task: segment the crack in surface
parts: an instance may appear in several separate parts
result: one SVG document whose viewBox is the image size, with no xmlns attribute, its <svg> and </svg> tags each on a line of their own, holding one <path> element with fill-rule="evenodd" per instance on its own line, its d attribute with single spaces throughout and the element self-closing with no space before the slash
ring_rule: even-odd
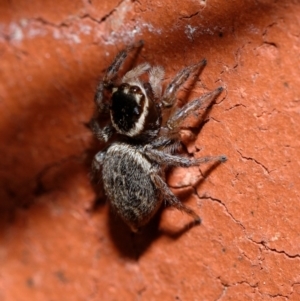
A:
<svg viewBox="0 0 300 301">
<path fill-rule="evenodd" d="M 268 246 L 266 241 L 256 241 L 250 237 L 248 237 L 248 241 L 249 240 L 254 243 L 261 246 L 266 250 L 280 254 L 282 254 L 291 259 L 298 258 L 300 258 L 300 254 L 298 254 L 292 255 L 283 250 L 277 250 L 276 248 L 272 248 Z"/>
<path fill-rule="evenodd" d="M 214 300 L 217 301 L 218 301 L 222 299 L 226 294 L 227 290 L 229 286 L 228 284 L 223 283 L 223 280 L 222 282 L 221 277 L 217 277 L 217 279 L 221 284 L 223 288 L 223 289 L 219 297 L 216 297 L 218 298 Z"/>
<path fill-rule="evenodd" d="M 41 36 L 48 34 L 44 27 L 47 26 L 53 29 L 57 29 L 61 30 L 63 28 L 70 28 L 75 25 L 78 25 L 78 19 L 88 19 L 98 24 L 105 22 L 109 17 L 111 17 L 126 0 L 121 0 L 114 8 L 107 13 L 98 19 L 92 17 L 89 13 L 85 13 L 73 16 L 57 23 L 51 22 L 46 19 L 42 17 L 32 18 L 24 20 L 19 20 L 10 24 L 6 24 L 0 27 L 0 39 L 2 38 L 4 41 L 9 42 L 14 41 L 19 42 L 25 39 Z M 67 38 L 66 33 L 61 33 L 64 38 Z M 83 32 L 72 32 L 77 35 Z"/>
<path fill-rule="evenodd" d="M 277 22 L 272 22 L 272 23 L 266 26 L 265 29 L 262 34 L 263 41 L 264 43 L 268 43 L 267 39 L 265 38 L 267 38 L 268 30 L 274 26 L 278 25 L 277 24 Z M 270 42 L 269 44 L 271 44 Z M 275 43 L 274 45 L 276 45 Z"/>
<path fill-rule="evenodd" d="M 253 285 L 252 285 L 248 282 L 244 280 L 239 282 L 231 283 L 233 284 L 224 283 L 221 278 L 222 277 L 217 277 L 217 278 L 223 287 L 223 290 L 221 294 L 215 301 L 218 301 L 222 299 L 226 294 L 228 288 L 233 287 L 240 285 L 245 284 L 254 289 L 258 289 L 258 282 Z M 259 291 L 259 290 L 257 291 L 261 294 Z"/>
<path fill-rule="evenodd" d="M 246 160 L 255 162 L 257 164 L 263 168 L 263 170 L 269 174 L 273 171 L 275 170 L 270 170 L 264 165 L 257 160 L 251 157 L 247 157 L 242 154 L 241 151 L 237 150 L 236 150 L 242 158 Z"/>
<path fill-rule="evenodd" d="M 199 11 L 196 12 L 191 14 L 187 16 L 185 16 L 179 17 L 179 20 L 185 19 L 189 19 L 193 18 L 193 17 L 198 15 L 199 13 Z"/>
<path fill-rule="evenodd" d="M 104 22 L 111 16 L 112 16 L 115 11 L 119 8 L 122 3 L 126 1 L 127 0 L 123 0 L 119 1 L 117 5 L 110 11 L 107 13 L 102 17 L 98 20 L 94 18 L 93 18 L 88 14 L 86 14 L 80 18 L 89 18 L 91 20 L 96 22 L 100 24 L 103 22 Z"/>
<path fill-rule="evenodd" d="M 212 197 L 211 196 L 203 195 L 205 196 L 200 196 L 196 190 L 196 193 L 199 199 L 209 199 L 222 205 L 225 209 L 225 210 L 227 213 L 233 220 L 236 224 L 240 225 L 243 229 L 244 230 L 245 230 L 245 226 L 238 220 L 236 219 L 228 209 L 224 203 L 220 200 Z"/>
<path fill-rule="evenodd" d="M 265 294 L 268 296 L 272 298 L 274 298 L 281 297 L 285 299 L 289 299 L 289 297 L 281 294 L 273 294 L 275 295 L 269 294 Z"/>
<path fill-rule="evenodd" d="M 226 112 L 241 106 L 245 108 L 247 108 L 244 104 L 238 103 L 240 104 L 236 104 L 232 106 L 227 109 L 223 110 Z"/>
<path fill-rule="evenodd" d="M 268 296 L 272 298 L 274 298 L 281 297 L 285 299 L 289 299 L 289 296 L 278 293 L 279 294 L 270 294 L 261 292 L 258 287 L 259 282 L 256 283 L 252 285 L 249 282 L 245 281 L 245 280 L 230 284 L 226 283 L 223 282 L 221 278 L 222 277 L 217 277 L 223 287 L 223 290 L 221 294 L 215 301 L 220 301 L 226 294 L 228 288 L 234 287 L 240 285 L 246 284 L 248 286 L 252 288 L 262 296 Z M 292 286 L 293 288 L 293 286 L 298 283 L 294 283 Z M 292 292 L 291 293 L 292 295 Z"/>
</svg>

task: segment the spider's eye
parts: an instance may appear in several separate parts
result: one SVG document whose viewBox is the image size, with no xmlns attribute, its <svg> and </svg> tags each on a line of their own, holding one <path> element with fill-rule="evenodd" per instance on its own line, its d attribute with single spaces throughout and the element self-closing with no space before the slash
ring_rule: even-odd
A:
<svg viewBox="0 0 300 301">
<path fill-rule="evenodd" d="M 137 86 L 131 86 L 129 92 L 133 94 L 141 94 L 142 93 L 140 88 Z"/>
<path fill-rule="evenodd" d="M 129 86 L 127 83 L 124 83 L 120 85 L 119 88 L 115 91 L 119 91 L 117 90 L 122 91 L 123 91 L 127 90 L 128 92 Z"/>
</svg>

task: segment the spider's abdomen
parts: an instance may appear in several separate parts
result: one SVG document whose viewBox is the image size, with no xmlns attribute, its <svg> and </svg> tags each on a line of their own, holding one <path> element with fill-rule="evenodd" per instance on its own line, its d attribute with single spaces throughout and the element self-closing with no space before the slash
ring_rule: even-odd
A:
<svg viewBox="0 0 300 301">
<path fill-rule="evenodd" d="M 159 172 L 159 167 L 151 163 L 141 152 L 138 147 L 123 143 L 113 143 L 108 149 L 106 153 L 102 171 L 104 187 L 106 194 L 113 208 L 131 228 L 135 232 L 149 221 L 161 205 L 161 201 L 160 192 L 156 189 L 151 177 L 151 174 Z"/>
</svg>

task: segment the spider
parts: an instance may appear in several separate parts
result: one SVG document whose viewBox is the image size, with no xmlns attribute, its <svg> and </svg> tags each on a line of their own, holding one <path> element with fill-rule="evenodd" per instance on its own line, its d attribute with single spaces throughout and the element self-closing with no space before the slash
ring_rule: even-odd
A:
<svg viewBox="0 0 300 301">
<path fill-rule="evenodd" d="M 222 162 L 226 161 L 226 156 L 222 155 L 190 159 L 176 154 L 180 147 L 179 133 L 182 123 L 188 116 L 202 108 L 208 107 L 224 88 L 220 87 L 214 91 L 186 104 L 180 109 L 174 110 L 169 119 L 163 122 L 163 112 L 175 104 L 177 91 L 187 80 L 191 74 L 206 64 L 206 60 L 182 69 L 163 91 L 161 82 L 164 76 L 164 69 L 159 66 L 152 67 L 147 63 L 140 64 L 129 71 L 122 77 L 118 76 L 119 69 L 123 64 L 129 52 L 143 45 L 143 40 L 137 43 L 129 46 L 120 52 L 106 71 L 103 80 L 98 84 L 95 96 L 96 114 L 91 122 L 91 128 L 96 137 L 101 141 L 107 144 L 106 148 L 95 155 L 92 165 L 93 174 L 99 174 L 102 179 L 105 193 L 113 209 L 134 232 L 138 231 L 149 222 L 164 202 L 190 215 L 196 223 L 200 223 L 201 219 L 193 210 L 182 203 L 172 192 L 165 181 L 165 173 L 167 168 L 176 166 L 189 167 L 212 161 Z M 149 81 L 143 81 L 140 77 L 147 72 Z"/>
</svg>

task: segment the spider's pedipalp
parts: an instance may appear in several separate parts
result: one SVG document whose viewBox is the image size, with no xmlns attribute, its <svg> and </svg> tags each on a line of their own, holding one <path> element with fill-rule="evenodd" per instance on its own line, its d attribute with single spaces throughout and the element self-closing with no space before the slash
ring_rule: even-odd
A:
<svg viewBox="0 0 300 301">
<path fill-rule="evenodd" d="M 164 68 L 160 66 L 156 66 L 149 70 L 149 82 L 152 88 L 154 95 L 156 98 L 160 98 L 162 93 L 162 85 L 161 83 L 163 79 L 164 75 Z"/>
<path fill-rule="evenodd" d="M 122 79 L 122 83 L 125 83 L 136 79 L 143 74 L 148 71 L 151 67 L 149 63 L 145 63 L 141 64 L 129 71 L 124 75 Z"/>
</svg>

